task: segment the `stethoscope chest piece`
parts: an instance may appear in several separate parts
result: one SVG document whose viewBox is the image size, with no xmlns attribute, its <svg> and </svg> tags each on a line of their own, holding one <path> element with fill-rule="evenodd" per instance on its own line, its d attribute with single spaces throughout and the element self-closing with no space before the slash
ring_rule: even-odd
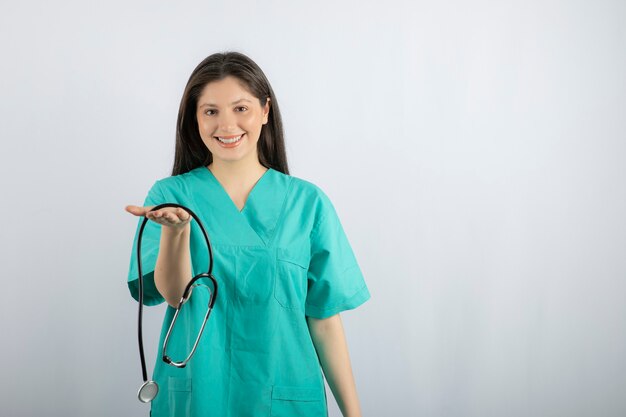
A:
<svg viewBox="0 0 626 417">
<path fill-rule="evenodd" d="M 138 398 L 141 402 L 146 403 L 150 402 L 155 398 L 158 393 L 158 384 L 154 381 L 150 380 L 143 383 L 138 392 Z"/>
</svg>

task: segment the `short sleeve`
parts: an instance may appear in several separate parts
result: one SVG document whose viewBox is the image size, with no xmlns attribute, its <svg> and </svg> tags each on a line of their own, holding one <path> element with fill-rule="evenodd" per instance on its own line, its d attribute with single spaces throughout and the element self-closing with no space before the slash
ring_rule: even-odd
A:
<svg viewBox="0 0 626 417">
<path fill-rule="evenodd" d="M 370 298 L 370 294 L 359 266 L 336 212 L 328 198 L 324 196 L 323 212 L 311 233 L 311 257 L 307 280 L 308 287 L 305 306 L 305 315 L 320 319 L 329 317 L 346 310 L 354 309 L 362 304 Z"/>
<path fill-rule="evenodd" d="M 158 292 L 154 280 L 154 271 L 159 250 L 161 230 L 161 225 L 152 221 L 148 221 L 143 230 L 141 246 L 141 255 L 143 279 L 143 301 L 144 305 L 151 306 L 159 304 L 165 301 L 164 297 Z M 128 287 L 133 298 L 138 301 L 139 299 L 139 275 L 137 261 L 137 247 L 139 234 L 139 230 L 145 218 L 143 216 L 139 218 L 134 238 L 130 260 L 128 279 Z M 157 180 L 149 191 L 143 205 L 146 206 L 153 206 L 165 202 Z"/>
</svg>

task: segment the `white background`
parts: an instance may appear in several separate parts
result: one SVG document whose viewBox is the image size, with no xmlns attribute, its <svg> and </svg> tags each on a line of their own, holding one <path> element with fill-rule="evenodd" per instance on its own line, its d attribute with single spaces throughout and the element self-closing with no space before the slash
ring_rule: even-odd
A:
<svg viewBox="0 0 626 417">
<path fill-rule="evenodd" d="M 176 117 L 183 88 L 194 66 L 211 53 L 236 49 L 258 62 L 271 82 L 283 116 L 291 174 L 318 184 L 334 202 L 373 295 L 370 301 L 343 316 L 364 416 L 484 417 L 489 416 L 626 416 L 626 151 L 626 4 L 621 1 L 314 1 L 55 2 L 2 0 L 0 11 L 0 175 L 1 181 L 0 416 L 145 416 L 149 407 L 138 402 L 135 394 L 142 380 L 136 341 L 136 304 L 125 285 L 137 219 L 124 211 L 126 204 L 141 204 L 153 181 L 171 174 Z M 151 373 L 164 305 L 145 310 L 145 341 Z M 329 395 L 330 416 L 340 415 Z"/>
</svg>

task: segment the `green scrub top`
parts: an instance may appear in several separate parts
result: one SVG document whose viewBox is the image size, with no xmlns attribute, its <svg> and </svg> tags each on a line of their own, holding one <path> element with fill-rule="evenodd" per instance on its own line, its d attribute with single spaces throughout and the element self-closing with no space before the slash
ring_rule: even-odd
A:
<svg viewBox="0 0 626 417">
<path fill-rule="evenodd" d="M 327 406 L 322 371 L 307 325 L 306 316 L 322 319 L 359 306 L 371 297 L 336 212 L 328 197 L 314 184 L 269 168 L 250 191 L 244 208 L 240 211 L 208 168 L 201 166 L 186 173 L 157 180 L 149 191 L 144 206 L 166 203 L 178 203 L 191 209 L 201 220 L 210 238 L 214 256 L 214 275 L 219 285 L 217 299 L 195 354 L 185 368 L 176 368 L 161 361 L 161 348 L 175 309 L 168 305 L 164 317 L 153 378 L 159 385 L 159 393 L 151 404 L 151 416 L 233 417 L 286 416 L 327 416 Z M 182 361 L 190 351 L 206 311 L 208 298 L 192 295 L 179 314 L 168 345 L 168 354 L 174 360 Z M 162 303 L 164 299 L 156 289 L 153 275 L 159 249 L 161 225 L 148 220 L 142 238 L 142 267 L 144 283 L 144 304 L 150 306 Z M 205 239 L 197 223 L 192 219 L 190 241 L 191 264 L 194 275 L 208 271 L 208 256 Z M 128 286 L 133 297 L 138 300 L 137 239 L 142 217 L 138 223 L 132 250 L 128 279 Z"/>
</svg>

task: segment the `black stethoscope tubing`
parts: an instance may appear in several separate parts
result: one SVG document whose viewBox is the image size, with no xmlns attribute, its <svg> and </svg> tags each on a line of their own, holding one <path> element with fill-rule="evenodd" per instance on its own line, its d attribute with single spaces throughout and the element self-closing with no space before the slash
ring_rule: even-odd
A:
<svg viewBox="0 0 626 417">
<path fill-rule="evenodd" d="M 141 262 L 141 242 L 144 228 L 149 219 L 146 216 L 139 229 L 137 247 L 137 256 L 139 280 L 138 315 L 138 341 L 142 370 L 142 374 L 144 383 L 140 388 L 138 395 L 141 402 L 149 402 L 155 397 L 158 392 L 158 385 L 153 381 L 148 380 L 147 370 L 144 352 L 142 330 L 143 302 L 143 276 Z M 192 278 L 186 286 L 176 311 L 176 317 L 180 309 L 189 296 L 193 284 L 199 279 L 205 277 L 210 279 L 214 287 L 209 303 L 209 307 L 204 322 L 205 324 L 215 302 L 217 295 L 217 283 L 215 278 L 212 273 L 213 269 L 213 252 L 209 237 L 206 231 L 198 217 L 193 211 L 182 205 L 174 203 L 165 203 L 153 207 L 149 212 L 161 209 L 167 207 L 172 207 L 181 208 L 189 213 L 196 221 L 200 227 L 207 245 L 209 258 L 208 272 L 199 274 Z M 164 354 L 167 339 L 164 344 L 163 357 L 164 362 L 177 367 L 183 367 L 193 354 L 198 342 L 204 328 L 204 323 L 192 351 L 186 360 L 182 363 L 176 363 Z M 168 333 L 168 338 L 173 324 L 173 322 Z"/>
</svg>

